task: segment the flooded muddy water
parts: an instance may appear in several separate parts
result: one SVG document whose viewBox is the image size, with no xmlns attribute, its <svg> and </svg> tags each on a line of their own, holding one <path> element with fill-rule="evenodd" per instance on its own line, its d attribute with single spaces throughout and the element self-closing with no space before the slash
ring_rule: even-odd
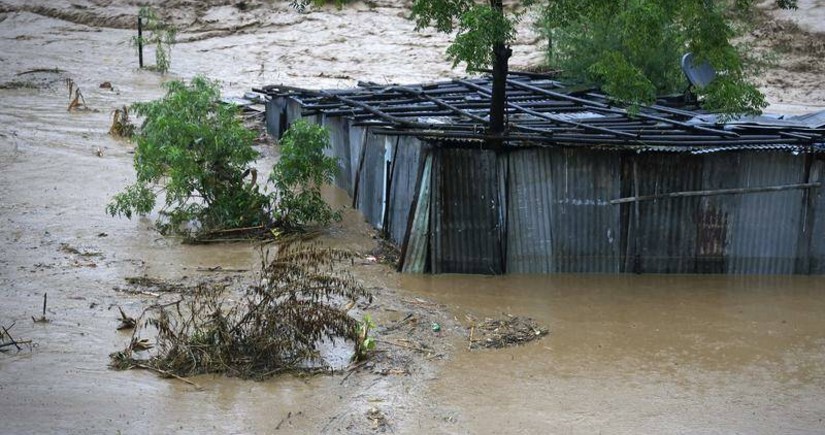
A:
<svg viewBox="0 0 825 435">
<path fill-rule="evenodd" d="M 373 314 L 381 327 L 407 314 L 398 300 L 422 298 L 444 304 L 443 331 L 429 338 L 444 343 L 437 359 L 421 356 L 409 375 L 388 376 L 365 373 L 307 378 L 284 376 L 259 383 L 206 375 L 195 379 L 202 389 L 142 371 L 117 372 L 107 369 L 108 353 L 122 349 L 129 336 L 116 330 L 119 306 L 133 314 L 159 298 L 116 291 L 130 275 L 189 281 L 216 276 L 198 269 L 214 267 L 254 270 L 259 261 L 257 247 L 249 244 L 188 246 L 156 234 L 150 217 L 131 220 L 111 218 L 103 210 L 110 197 L 133 180 L 131 145 L 107 135 L 112 109 L 163 95 L 162 82 L 202 74 L 220 80 L 226 92 L 238 96 L 253 86 L 282 82 L 302 86 L 353 86 L 357 80 L 414 82 L 458 74 L 442 57 L 448 38 L 434 33 L 414 34 L 404 8 L 392 2 L 298 15 L 277 3 L 244 13 L 221 2 L 164 2 L 183 19 L 198 19 L 181 34 L 184 41 L 173 49 L 172 72 L 167 77 L 135 69 L 135 52 L 126 44 L 132 32 L 121 27 L 134 17 L 134 2 L 86 0 L 57 1 L 47 8 L 16 0 L 0 0 L 0 195 L 0 323 L 17 339 L 35 342 L 33 350 L 0 353 L 0 433 L 267 433 L 368 432 L 377 430 L 364 414 L 373 407 L 383 412 L 395 433 L 825 433 L 825 289 L 820 278 L 761 278 L 625 276 L 481 277 L 457 276 L 400 276 L 388 267 L 365 260 L 357 262 L 352 272 L 378 295 Z M 458 326 L 467 312 L 477 317 L 507 314 L 531 316 L 550 329 L 550 335 L 525 347 L 467 352 L 466 331 Z M 348 210 L 343 221 L 320 238 L 325 244 L 366 253 L 375 246 L 374 233 L 357 213 Z M 91 111 L 67 113 L 66 77 L 80 86 Z M 536 37 L 528 31 L 516 49 L 516 63 L 528 63 L 535 58 Z M 29 69 L 60 68 L 60 74 L 43 73 L 35 87 L 18 85 Z M 33 323 L 31 317 L 40 315 L 43 293 L 48 293 L 48 324 Z M 260 166 L 267 167 L 277 155 L 276 148 L 263 146 Z M 326 196 L 338 205 L 350 203 L 342 191 L 330 190 Z M 109 80 L 115 90 L 98 88 Z"/>
<path fill-rule="evenodd" d="M 531 316 L 551 329 L 550 335 L 534 344 L 500 351 L 458 351 L 430 393 L 442 399 L 445 409 L 456 411 L 459 427 L 476 432 L 571 433 L 820 433 L 825 432 L 825 315 L 825 286 L 819 277 L 634 276 L 603 276 L 417 277 L 403 276 L 402 287 L 448 305 L 461 320 L 463 313 L 500 317 L 502 313 Z"/>
</svg>

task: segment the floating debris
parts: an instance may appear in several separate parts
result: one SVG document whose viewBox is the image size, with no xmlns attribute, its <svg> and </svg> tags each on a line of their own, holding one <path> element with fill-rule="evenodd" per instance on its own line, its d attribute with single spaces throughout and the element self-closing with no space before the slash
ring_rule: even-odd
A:
<svg viewBox="0 0 825 435">
<path fill-rule="evenodd" d="M 487 319 L 483 322 L 471 326 L 469 337 L 469 349 L 486 348 L 501 348 L 519 345 L 541 338 L 549 333 L 548 329 L 540 327 L 534 320 L 530 318 L 508 315 L 503 319 Z"/>
</svg>

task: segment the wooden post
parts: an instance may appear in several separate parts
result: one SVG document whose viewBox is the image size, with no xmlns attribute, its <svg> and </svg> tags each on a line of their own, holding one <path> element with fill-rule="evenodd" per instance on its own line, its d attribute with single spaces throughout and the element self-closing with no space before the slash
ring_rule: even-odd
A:
<svg viewBox="0 0 825 435">
<path fill-rule="evenodd" d="M 640 227 L 640 201 L 634 201 L 634 238 L 633 243 L 634 247 L 633 270 L 635 274 L 641 274 L 641 256 L 640 251 L 641 247 L 640 234 L 641 236 Z M 633 163 L 634 195 L 637 199 L 640 195 L 640 183 L 638 169 L 638 158 L 634 158 Z"/>
<path fill-rule="evenodd" d="M 143 50 L 142 27 L 142 19 L 139 15 L 138 18 L 137 26 L 138 32 L 138 36 L 137 40 L 138 46 L 139 66 L 141 69 L 144 67 L 143 58 Z"/>
</svg>

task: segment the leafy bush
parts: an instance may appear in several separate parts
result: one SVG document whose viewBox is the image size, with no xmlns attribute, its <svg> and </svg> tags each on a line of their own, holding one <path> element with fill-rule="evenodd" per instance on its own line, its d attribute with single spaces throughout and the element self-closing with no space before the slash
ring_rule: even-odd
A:
<svg viewBox="0 0 825 435">
<path fill-rule="evenodd" d="M 157 225 L 162 233 L 191 233 L 184 225 L 193 221 L 204 231 L 265 225 L 270 223 L 268 198 L 259 192 L 257 186 L 244 180 L 257 154 L 251 147 L 254 135 L 238 121 L 236 107 L 218 103 L 219 89 L 217 84 L 202 77 L 197 77 L 188 85 L 180 81 L 167 82 L 167 95 L 159 100 L 132 105 L 133 111 L 146 119 L 134 137 L 137 143 L 134 161 L 137 178 L 136 183 L 117 195 L 107 207 L 109 214 L 131 217 L 133 213 L 147 214 L 154 208 L 159 192 L 163 193 L 164 205 Z M 161 187 L 157 193 L 152 187 Z"/>
<path fill-rule="evenodd" d="M 321 186 L 332 181 L 338 170 L 337 159 L 324 155 L 324 149 L 330 146 L 328 132 L 324 127 L 301 120 L 292 124 L 281 140 L 281 156 L 270 177 L 270 181 L 274 184 L 276 191 L 274 195 L 277 220 L 280 226 L 289 229 L 299 228 L 311 224 L 327 225 L 334 220 L 340 220 L 340 212 L 332 210 L 322 197 Z"/>
<path fill-rule="evenodd" d="M 133 112 L 146 118 L 133 138 L 137 143 L 134 161 L 137 181 L 115 196 L 106 208 L 110 215 L 123 215 L 130 219 L 133 214 L 148 214 L 153 210 L 160 195 L 164 202 L 157 225 L 162 234 L 178 234 L 194 238 L 208 237 L 234 230 L 259 230 L 255 235 L 263 235 L 276 226 L 288 231 L 297 231 L 310 224 L 326 225 L 341 217 L 325 203 L 321 195 L 321 186 L 332 180 L 337 170 L 337 160 L 322 153 L 329 144 L 329 135 L 325 128 L 300 121 L 295 123 L 284 135 L 282 156 L 269 178 L 276 192 L 266 195 L 257 182 L 257 170 L 251 166 L 258 154 L 252 147 L 254 133 L 242 125 L 235 107 L 219 103 L 220 92 L 217 84 L 202 77 L 196 77 L 188 85 L 180 81 L 167 82 L 167 95 L 159 100 L 132 105 Z"/>
</svg>

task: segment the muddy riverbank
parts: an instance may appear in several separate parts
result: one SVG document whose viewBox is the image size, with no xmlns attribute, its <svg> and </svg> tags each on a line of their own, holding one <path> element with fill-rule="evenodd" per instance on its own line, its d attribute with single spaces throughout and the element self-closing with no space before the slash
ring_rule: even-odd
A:
<svg viewBox="0 0 825 435">
<path fill-rule="evenodd" d="M 397 433 L 639 433 L 662 432 L 717 433 L 820 433 L 825 431 L 825 319 L 825 290 L 819 278 L 625 277 L 530 277 L 402 276 L 367 258 L 377 243 L 361 216 L 351 211 L 320 239 L 326 244 L 363 253 L 353 271 L 377 296 L 369 310 L 384 329 L 413 313 L 432 353 L 405 349 L 398 361 L 383 361 L 354 373 L 309 378 L 285 376 L 259 382 L 208 376 L 195 379 L 203 390 L 144 371 L 117 372 L 107 369 L 108 353 L 121 349 L 129 335 L 117 331 L 119 305 L 132 314 L 158 298 L 115 290 L 133 275 L 188 282 L 218 275 L 203 268 L 255 269 L 259 262 L 257 248 L 246 243 L 188 247 L 154 232 L 151 217 L 132 220 L 110 218 L 103 211 L 108 199 L 133 179 L 131 145 L 107 135 L 112 110 L 124 104 L 159 97 L 165 80 L 202 74 L 221 80 L 224 90 L 237 95 L 254 86 L 278 82 L 309 87 L 352 86 L 356 80 L 420 82 L 460 73 L 442 59 L 447 38 L 430 32 L 415 36 L 402 8 L 389 1 L 340 11 L 333 8 L 301 17 L 277 3 L 245 2 L 257 7 L 246 10 L 219 2 L 166 2 L 184 28 L 183 41 L 173 49 L 172 74 L 166 77 L 135 69 L 135 52 L 126 43 L 133 32 L 125 29 L 136 11 L 132 2 L 86 0 L 52 2 L 47 8 L 0 0 L 0 85 L 0 127 L 0 325 L 15 324 L 11 334 L 37 344 L 31 351 L 0 353 L 0 433 L 144 433 L 149 432 L 290 433 L 391 431 Z M 551 330 L 543 339 L 519 348 L 468 351 L 466 313 L 480 319 L 506 313 L 532 317 Z M 91 111 L 67 113 L 66 77 L 80 85 Z M 531 63 L 538 42 L 528 31 L 516 48 L 516 63 Z M 32 323 L 31 316 L 39 316 L 44 292 L 49 294 L 48 324 Z M 277 147 L 261 146 L 263 168 L 277 159 Z M 406 325 L 387 334 L 386 341 L 405 344 Z M 33 83 L 24 72 L 41 68 L 59 68 L 62 73 L 41 73 Z M 801 95 L 791 104 L 822 105 L 815 95 Z M 350 202 L 339 190 L 327 194 L 338 205 Z M 98 87 L 104 81 L 112 82 L 112 90 Z M 398 346 L 391 343 L 379 344 L 379 350 Z"/>
</svg>

